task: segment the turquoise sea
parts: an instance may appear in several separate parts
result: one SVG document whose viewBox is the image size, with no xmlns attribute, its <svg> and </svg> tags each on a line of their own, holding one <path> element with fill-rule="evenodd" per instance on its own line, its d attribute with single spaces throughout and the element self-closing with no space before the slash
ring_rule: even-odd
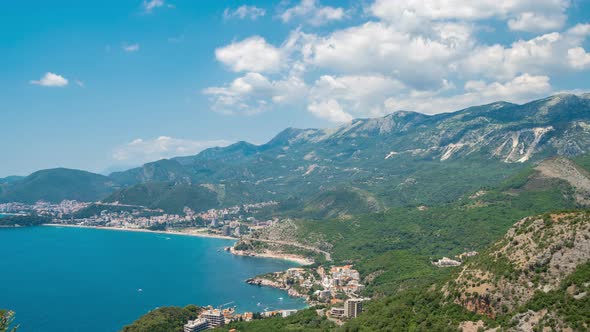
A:
<svg viewBox="0 0 590 332">
<path fill-rule="evenodd" d="M 151 310 L 160 306 L 196 304 L 201 305 L 219 305 L 233 301 L 238 311 L 262 311 L 266 309 L 296 309 L 306 306 L 302 300 L 289 298 L 286 293 L 279 290 L 248 285 L 243 280 L 259 274 L 286 269 L 296 264 L 280 260 L 234 256 L 224 251 L 222 247 L 231 245 L 233 241 L 229 240 L 162 234 L 74 228 L 46 227 L 0 229 L 0 308 L 8 308 L 16 312 L 16 321 L 20 325 L 19 332 L 116 331 Z"/>
</svg>

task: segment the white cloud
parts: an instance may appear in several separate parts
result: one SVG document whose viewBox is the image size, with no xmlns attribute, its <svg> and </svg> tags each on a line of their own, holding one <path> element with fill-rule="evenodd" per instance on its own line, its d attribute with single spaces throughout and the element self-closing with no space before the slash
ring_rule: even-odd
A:
<svg viewBox="0 0 590 332">
<path fill-rule="evenodd" d="M 472 21 L 493 18 L 504 20 L 510 19 L 513 26 L 519 30 L 537 31 L 543 28 L 550 29 L 561 26 L 565 21 L 560 21 L 560 17 L 570 5 L 571 0 L 438 0 L 400 0 L 396 1 L 386 0 L 377 0 L 367 9 L 371 14 L 384 20 L 405 28 L 417 28 L 430 21 L 459 20 L 465 20 Z"/>
<path fill-rule="evenodd" d="M 320 118 L 333 122 L 340 123 L 352 121 L 353 117 L 349 113 L 345 112 L 337 101 L 333 99 L 323 101 L 313 102 L 308 106 L 308 111 Z"/>
<path fill-rule="evenodd" d="M 260 17 L 266 16 L 266 11 L 265 9 L 254 6 L 243 5 L 233 10 L 227 7 L 224 11 L 224 19 L 230 19 L 234 18 L 255 20 Z"/>
<path fill-rule="evenodd" d="M 287 9 L 281 14 L 279 16 L 283 22 L 287 23 L 297 19 L 301 19 L 310 24 L 316 26 L 322 25 L 334 21 L 338 21 L 345 18 L 346 14 L 343 8 L 338 8 L 327 6 L 321 6 L 318 0 L 301 0 L 299 4 L 293 7 Z"/>
<path fill-rule="evenodd" d="M 530 31 L 545 31 L 557 29 L 561 28 L 565 23 L 567 19 L 566 15 L 562 14 L 550 15 L 538 14 L 531 12 L 526 12 L 521 14 L 516 18 L 512 19 L 508 21 L 508 25 L 511 30 Z"/>
<path fill-rule="evenodd" d="M 508 47 L 497 45 L 477 47 L 459 67 L 466 72 L 472 75 L 482 74 L 489 78 L 508 79 L 525 72 L 538 75 L 581 69 L 580 67 L 575 65 L 575 61 L 563 61 L 570 57 L 569 50 L 580 47 L 586 37 L 590 32 L 590 28 L 586 25 L 578 25 L 563 33 L 555 32 L 542 35 L 529 40 L 518 40 Z"/>
<path fill-rule="evenodd" d="M 259 73 L 250 72 L 245 75 L 234 80 L 228 86 L 220 87 L 211 87 L 204 90 L 203 93 L 210 96 L 213 102 L 213 109 L 219 112 L 229 114 L 239 113 L 250 114 L 254 114 L 269 110 L 272 106 L 288 104 L 306 95 L 307 88 L 302 79 L 296 76 L 291 76 L 286 78 L 273 81 Z"/>
<path fill-rule="evenodd" d="M 140 49 L 140 45 L 138 43 L 135 43 L 131 44 L 126 44 L 122 45 L 122 49 L 126 52 L 135 52 L 139 50 Z"/>
<path fill-rule="evenodd" d="M 263 37 L 255 36 L 232 43 L 216 50 L 216 58 L 230 70 L 241 74 L 228 83 L 202 90 L 210 97 L 214 110 L 226 113 L 257 113 L 271 109 L 289 107 L 307 111 L 316 116 L 333 122 L 344 122 L 356 117 L 378 116 L 401 109 L 432 113 L 446 112 L 473 105 L 492 102 L 502 99 L 513 102 L 523 102 L 555 91 L 549 82 L 552 76 L 590 69 L 590 54 L 583 48 L 590 34 L 590 24 L 579 24 L 567 29 L 561 29 L 567 22 L 566 10 L 570 7 L 570 0 L 375 0 L 364 9 L 372 17 L 359 24 L 345 28 L 304 31 L 305 27 L 298 27 L 278 46 L 269 44 Z M 322 8 L 341 9 L 332 19 L 341 19 L 353 12 L 344 9 L 321 6 L 319 1 L 303 0 L 278 15 L 285 22 L 303 22 L 319 25 L 331 19 L 319 14 Z M 511 31 L 544 31 L 532 38 L 494 44 L 477 39 L 490 20 L 499 21 L 507 24 Z"/>
<path fill-rule="evenodd" d="M 143 8 L 146 13 L 151 13 L 154 9 L 162 7 L 166 4 L 165 3 L 163 0 L 144 0 L 142 4 Z"/>
<path fill-rule="evenodd" d="M 586 52 L 582 47 L 577 47 L 568 50 L 568 57 L 569 64 L 573 67 L 577 69 L 583 69 L 590 68 L 590 53 Z"/>
<path fill-rule="evenodd" d="M 389 98 L 385 102 L 387 109 L 391 112 L 400 110 L 404 110 L 420 112 L 428 114 L 435 114 L 454 111 L 472 106 L 485 104 L 503 100 L 508 102 L 521 103 L 537 98 L 545 96 L 552 91 L 548 76 L 536 76 L 524 74 L 504 83 L 498 82 L 487 83 L 483 81 L 469 81 L 465 83 L 464 92 L 449 96 L 445 96 L 437 92 L 429 93 L 424 93 L 413 91 L 407 94 Z"/>
<path fill-rule="evenodd" d="M 281 64 L 281 51 L 272 45 L 267 43 L 265 39 L 259 36 L 254 36 L 238 42 L 234 42 L 228 45 L 215 50 L 216 59 L 225 65 L 233 71 L 238 72 L 248 71 L 259 72 L 268 72 L 277 71 Z"/>
<path fill-rule="evenodd" d="M 60 75 L 51 72 L 47 72 L 40 80 L 31 80 L 30 83 L 36 85 L 38 85 L 46 87 L 63 87 L 68 85 L 68 79 L 67 79 Z"/>
<path fill-rule="evenodd" d="M 327 111 L 331 116 L 323 118 L 342 119 L 342 114 L 346 113 L 348 117 L 357 116 L 379 116 L 385 113 L 384 106 L 384 102 L 386 98 L 401 91 L 405 90 L 405 86 L 400 82 L 394 79 L 380 75 L 350 76 L 336 76 L 324 75 L 319 78 L 311 89 L 310 93 L 310 107 L 307 109 L 318 116 L 323 111 Z M 311 105 L 315 105 L 312 111 Z M 337 117 L 333 114 L 341 114 Z"/>
<path fill-rule="evenodd" d="M 170 158 L 178 156 L 184 156 L 193 155 L 207 148 L 218 146 L 226 146 L 232 143 L 224 140 L 207 140 L 203 141 L 182 139 L 165 136 L 161 136 L 154 139 L 146 140 L 139 138 L 118 147 L 114 151 L 112 156 L 114 160 L 135 163 L 143 163 L 157 160 L 165 158 Z"/>
<path fill-rule="evenodd" d="M 438 84 L 445 78 L 449 64 L 466 55 L 472 48 L 473 42 L 469 27 L 461 24 L 451 23 L 433 25 L 427 35 L 416 35 L 398 30 L 394 26 L 381 22 L 368 22 L 362 25 L 342 30 L 338 30 L 325 37 L 318 37 L 306 46 L 310 51 L 307 55 L 307 61 L 313 65 L 344 73 L 354 74 L 373 73 L 377 72 L 386 75 L 394 75 L 405 83 L 418 87 L 424 87 Z"/>
<path fill-rule="evenodd" d="M 544 96 L 551 91 L 549 77 L 524 74 L 506 82 L 493 82 L 489 83 L 479 80 L 466 82 L 462 91 L 456 90 L 454 86 L 448 82 L 443 82 L 440 90 L 419 91 L 410 89 L 394 79 L 380 76 L 348 77 L 338 77 L 324 76 L 319 79 L 311 90 L 307 109 L 313 114 L 321 118 L 336 122 L 346 122 L 353 118 L 364 117 L 376 117 L 400 110 L 415 111 L 430 114 L 453 111 L 470 106 L 494 102 L 500 100 L 504 100 L 512 102 L 522 102 Z M 449 96 L 450 91 L 456 93 Z"/>
<path fill-rule="evenodd" d="M 568 29 L 567 33 L 572 36 L 575 37 L 584 39 L 585 38 L 590 35 L 590 24 L 578 24 L 573 27 L 569 29 Z"/>
</svg>

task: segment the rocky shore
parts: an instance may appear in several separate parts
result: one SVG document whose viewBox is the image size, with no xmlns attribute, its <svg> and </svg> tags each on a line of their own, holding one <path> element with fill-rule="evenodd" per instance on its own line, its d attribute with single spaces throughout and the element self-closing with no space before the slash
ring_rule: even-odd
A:
<svg viewBox="0 0 590 332">
<path fill-rule="evenodd" d="M 304 298 L 308 303 L 310 299 L 310 296 L 306 294 L 301 294 L 296 290 L 282 283 L 261 277 L 255 277 L 246 280 L 247 284 L 258 286 L 270 287 L 282 290 L 287 291 L 288 295 L 292 297 Z"/>
</svg>

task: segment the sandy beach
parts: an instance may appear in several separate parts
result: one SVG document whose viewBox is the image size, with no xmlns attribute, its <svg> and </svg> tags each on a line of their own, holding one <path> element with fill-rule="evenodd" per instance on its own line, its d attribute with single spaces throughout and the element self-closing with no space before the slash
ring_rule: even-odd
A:
<svg viewBox="0 0 590 332">
<path fill-rule="evenodd" d="M 114 227 L 92 226 L 75 225 L 67 224 L 43 224 L 43 226 L 56 227 L 84 228 L 104 230 L 124 231 L 133 232 L 138 232 L 153 233 L 173 235 L 178 235 L 200 237 L 217 238 L 221 239 L 234 240 L 238 240 L 235 238 L 221 235 L 211 234 L 201 231 L 196 230 L 180 231 L 154 231 L 146 229 L 132 228 Z"/>
<path fill-rule="evenodd" d="M 235 255 L 243 256 L 256 257 L 271 258 L 291 261 L 301 265 L 308 265 L 315 264 L 313 260 L 300 256 L 292 254 L 287 254 L 271 252 L 260 253 L 256 253 L 247 251 L 235 250 L 231 246 L 230 252 Z"/>
</svg>

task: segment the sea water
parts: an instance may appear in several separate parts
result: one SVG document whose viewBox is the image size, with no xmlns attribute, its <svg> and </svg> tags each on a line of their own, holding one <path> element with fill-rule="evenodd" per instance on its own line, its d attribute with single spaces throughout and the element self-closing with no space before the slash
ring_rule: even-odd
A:
<svg viewBox="0 0 590 332">
<path fill-rule="evenodd" d="M 184 306 L 188 304 L 219 306 L 231 302 L 230 307 L 236 306 L 237 312 L 282 309 L 298 309 L 306 306 L 301 299 L 289 298 L 285 292 L 276 289 L 247 285 L 245 279 L 264 273 L 283 270 L 296 265 L 290 262 L 272 259 L 235 256 L 222 249 L 235 241 L 229 240 L 164 234 L 76 228 L 43 226 L 39 227 L 0 229 L 0 308 L 16 311 L 16 322 L 20 325 L 19 332 L 116 331 L 153 309 L 163 306 Z"/>
</svg>

